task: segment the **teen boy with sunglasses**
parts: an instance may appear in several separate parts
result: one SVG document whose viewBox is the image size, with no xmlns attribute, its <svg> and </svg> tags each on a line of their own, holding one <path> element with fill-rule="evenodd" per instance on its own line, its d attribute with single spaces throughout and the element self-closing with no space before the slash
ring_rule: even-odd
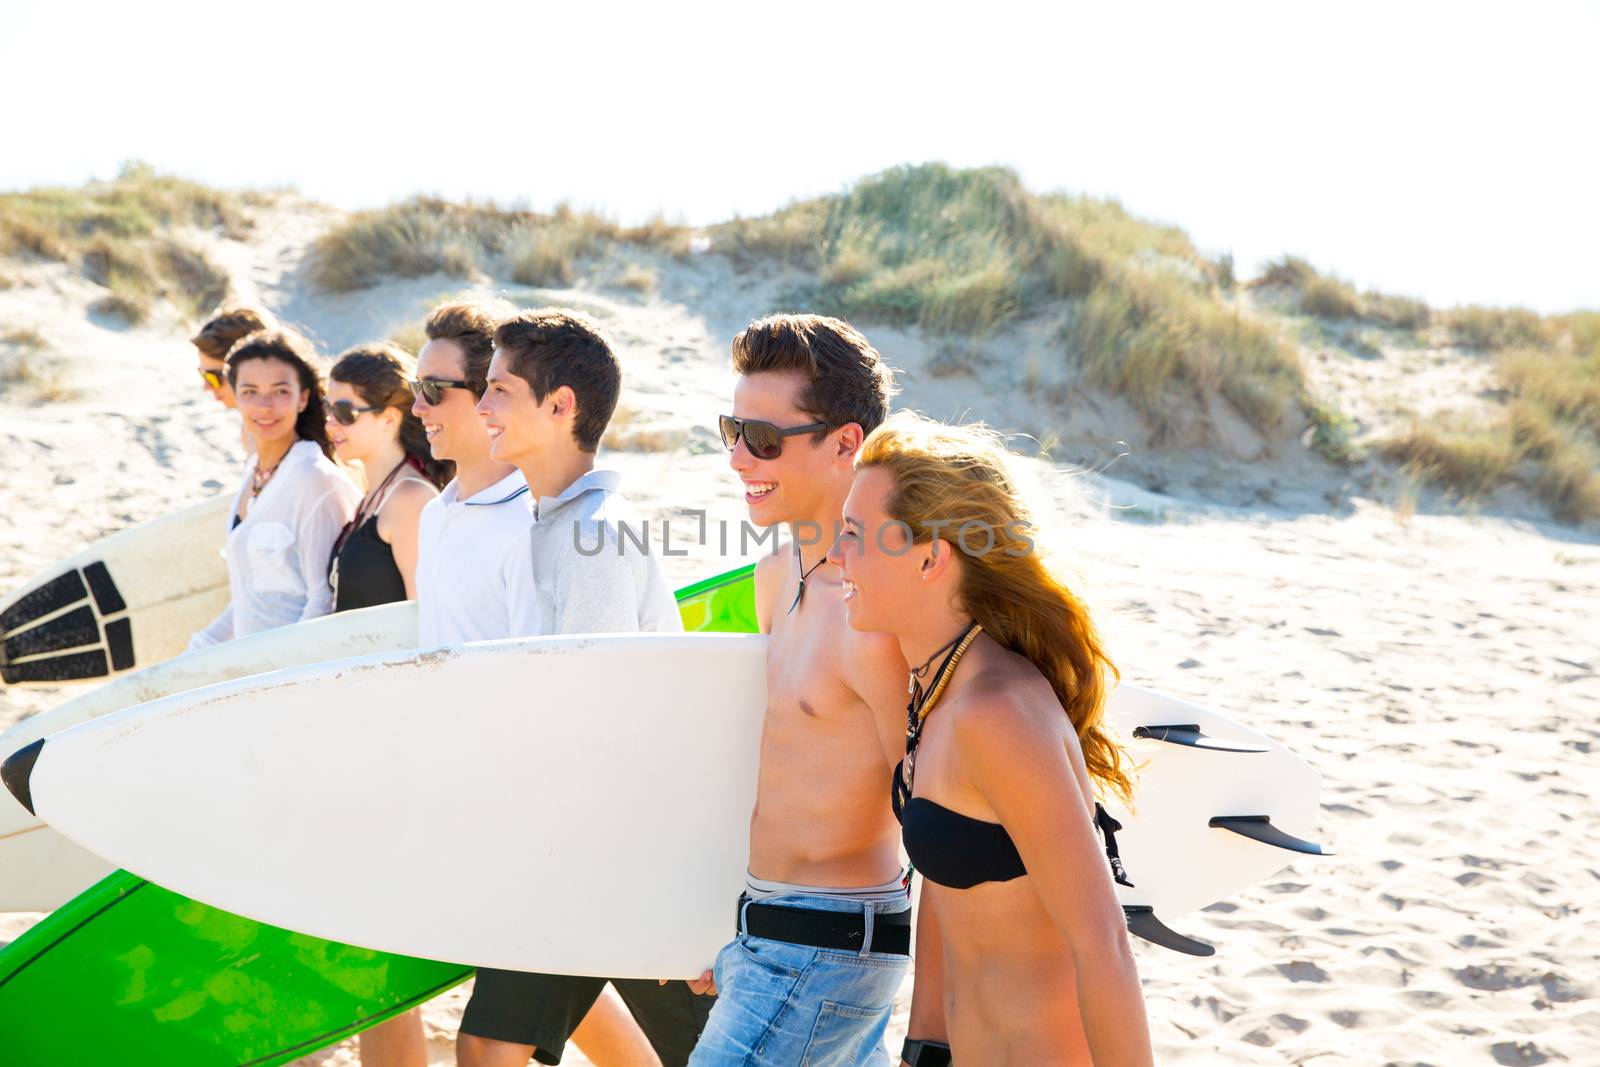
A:
<svg viewBox="0 0 1600 1067">
<path fill-rule="evenodd" d="M 736 935 L 696 987 L 716 989 L 719 998 L 690 1064 L 700 1067 L 887 1064 L 883 1036 L 909 960 L 911 927 L 908 882 L 900 865 L 899 830 L 888 799 L 892 768 L 903 753 L 906 664 L 893 637 L 852 631 L 847 625 L 839 573 L 825 560 L 853 477 L 853 459 L 865 436 L 885 419 L 893 389 L 892 374 L 863 335 L 841 320 L 811 315 L 779 315 L 753 322 L 732 343 L 733 368 L 739 376 L 731 414 L 719 421 L 731 466 L 742 480 L 751 519 L 761 527 L 786 522 L 796 551 L 766 557 L 756 567 L 756 601 L 761 630 L 768 633 L 767 693 L 746 890 L 739 901 Z"/>
<path fill-rule="evenodd" d="M 515 463 L 528 483 L 523 537 L 510 587 L 513 632 L 519 636 L 682 630 L 676 603 L 654 556 L 619 537 L 622 525 L 640 529 L 638 514 L 618 492 L 619 475 L 595 467 L 595 453 L 617 402 L 621 381 L 620 366 L 605 336 L 584 316 L 557 309 L 526 312 L 498 324 L 486 390 L 479 404 L 495 461 Z M 456 1045 L 462 1067 L 521 1066 L 532 1056 L 542 1063 L 557 1064 L 577 1024 L 602 993 L 608 979 L 480 969 Z M 613 978 L 611 982 L 666 1067 L 682 1067 L 700 1034 L 711 1005 L 681 982 Z"/>
<path fill-rule="evenodd" d="M 527 515 L 522 501 L 528 490 L 521 474 L 514 466 L 490 456 L 490 441 L 474 408 L 483 391 L 493 347 L 494 316 L 487 308 L 466 302 L 436 307 L 425 324 L 428 342 L 418 355 L 412 412 L 421 420 L 434 459 L 455 461 L 455 478 L 422 510 L 415 581 L 419 610 L 419 645 L 423 647 L 514 637 L 506 588 L 508 576 L 504 561 L 527 532 Z"/>
</svg>

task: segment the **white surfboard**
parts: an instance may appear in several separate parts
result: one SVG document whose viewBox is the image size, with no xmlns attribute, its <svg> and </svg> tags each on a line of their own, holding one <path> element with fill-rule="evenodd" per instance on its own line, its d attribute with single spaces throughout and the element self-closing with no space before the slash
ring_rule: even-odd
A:
<svg viewBox="0 0 1600 1067">
<path fill-rule="evenodd" d="M 417 636 L 417 605 L 409 601 L 343 613 L 246 636 L 131 673 L 23 721 L 0 735 L 0 758 L 43 737 L 125 708 L 220 682 L 294 666 L 379 652 L 415 648 Z M 53 910 L 111 872 L 115 867 L 43 823 L 5 791 L 0 791 L 0 912 Z"/>
<path fill-rule="evenodd" d="M 215 618 L 229 599 L 228 572 L 221 553 L 233 494 L 228 492 L 107 537 L 42 571 L 0 600 L 0 681 L 9 686 L 59 686 L 70 682 L 97 681 L 166 660 L 182 652 L 192 634 Z"/>
<path fill-rule="evenodd" d="M 322 937 L 404 954 L 503 968 L 614 976 L 698 976 L 732 932 L 731 904 L 742 886 L 765 691 L 764 638 L 752 635 L 615 635 L 521 640 L 322 664 L 211 687 L 115 714 L 58 735 L 6 761 L 5 783 L 61 832 L 123 868 L 217 907 Z M 1144 768 L 1134 814 L 1113 811 L 1125 828 L 1116 836 L 1133 888 L 1119 888 L 1135 932 L 1181 951 L 1208 952 L 1160 923 L 1236 892 L 1283 867 L 1314 829 L 1320 778 L 1291 752 L 1226 717 L 1126 686 L 1113 695 L 1110 718 L 1125 731 L 1150 734 L 1135 743 Z M 495 857 L 493 879 L 415 864 L 417 841 L 448 839 L 463 854 Z"/>
<path fill-rule="evenodd" d="M 732 904 L 743 884 L 765 690 L 764 636 L 651 634 L 527 639 L 342 661 L 213 686 L 96 720 L 47 740 L 34 767 L 37 812 L 78 843 L 151 881 L 226 910 L 313 935 L 437 960 L 565 973 L 652 977 L 698 975 L 728 936 Z M 417 863 L 419 842 L 447 840 L 459 855 L 492 857 L 495 877 L 474 877 L 458 866 Z"/>
<path fill-rule="evenodd" d="M 1133 931 L 1148 940 L 1192 955 L 1210 955 L 1213 947 L 1187 938 L 1163 923 L 1223 899 L 1273 875 L 1300 855 L 1331 855 L 1333 851 L 1316 844 L 1321 778 L 1314 768 L 1280 744 L 1226 716 L 1159 693 L 1124 685 L 1114 691 L 1108 704 L 1107 720 L 1129 739 L 1133 759 L 1143 766 L 1136 779 L 1133 812 L 1114 800 L 1104 805 L 1123 828 L 1114 835 L 1130 886 L 1116 887 Z"/>
</svg>

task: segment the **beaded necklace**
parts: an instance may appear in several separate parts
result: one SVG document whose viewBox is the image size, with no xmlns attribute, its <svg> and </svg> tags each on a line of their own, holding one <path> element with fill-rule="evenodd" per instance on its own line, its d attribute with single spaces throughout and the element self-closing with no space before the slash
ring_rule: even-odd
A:
<svg viewBox="0 0 1600 1067">
<path fill-rule="evenodd" d="M 927 667 L 927 662 L 909 672 L 908 689 L 911 698 L 907 707 L 906 754 L 896 788 L 901 794 L 902 803 L 910 801 L 914 772 L 915 756 L 926 720 L 945 690 L 961 658 L 982 631 L 981 623 L 974 621 L 955 639 L 929 657 L 928 663 L 943 650 L 950 650 L 934 674 L 930 688 L 925 694 L 921 686 L 920 675 Z"/>
</svg>

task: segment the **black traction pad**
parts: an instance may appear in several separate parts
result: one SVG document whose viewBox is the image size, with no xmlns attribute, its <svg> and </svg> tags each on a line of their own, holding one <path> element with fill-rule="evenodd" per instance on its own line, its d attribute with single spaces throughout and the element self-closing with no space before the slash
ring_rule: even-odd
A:
<svg viewBox="0 0 1600 1067">
<path fill-rule="evenodd" d="M 21 664 L 0 663 L 0 680 L 7 684 L 44 683 L 103 677 L 109 674 L 106 652 L 102 649 L 32 660 Z"/>
<path fill-rule="evenodd" d="M 5 662 L 11 662 L 25 658 L 63 650 L 98 645 L 100 641 L 100 631 L 93 609 L 87 604 L 32 628 L 12 635 L 4 643 L 2 657 Z"/>
<path fill-rule="evenodd" d="M 103 562 L 97 561 L 84 569 L 83 573 L 93 594 L 101 615 L 111 615 L 124 610 L 127 606 L 108 570 Z"/>
<path fill-rule="evenodd" d="M 116 671 L 128 670 L 134 666 L 136 661 L 131 632 L 131 621 L 127 618 L 120 618 L 105 624 L 105 634 L 110 653 L 112 669 Z"/>
<path fill-rule="evenodd" d="M 23 628 L 41 617 L 60 610 L 86 598 L 89 595 L 79 571 L 73 570 L 52 579 L 36 589 L 26 594 L 0 614 L 0 636 Z"/>
</svg>

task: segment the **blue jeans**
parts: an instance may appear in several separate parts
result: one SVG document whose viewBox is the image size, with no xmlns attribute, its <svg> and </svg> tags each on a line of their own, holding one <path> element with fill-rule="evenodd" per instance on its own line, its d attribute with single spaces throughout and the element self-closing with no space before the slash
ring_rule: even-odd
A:
<svg viewBox="0 0 1600 1067">
<path fill-rule="evenodd" d="M 890 1061 L 883 1041 L 896 993 L 909 966 L 911 957 L 894 953 L 834 951 L 749 936 L 741 911 L 739 936 L 719 952 L 713 969 L 719 996 L 689 1062 L 689 1067 L 885 1067 Z M 855 911 L 869 906 L 878 915 L 897 914 L 909 905 L 861 904 L 824 897 L 794 894 L 764 899 L 762 903 L 831 911 Z"/>
</svg>

